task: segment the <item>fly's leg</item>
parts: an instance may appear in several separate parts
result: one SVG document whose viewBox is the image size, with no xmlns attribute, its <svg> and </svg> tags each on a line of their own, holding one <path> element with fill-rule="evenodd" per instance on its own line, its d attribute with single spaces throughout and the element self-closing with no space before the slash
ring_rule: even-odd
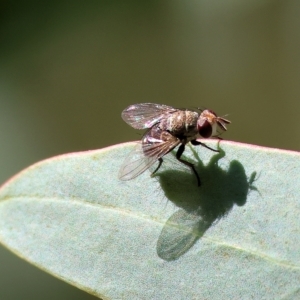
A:
<svg viewBox="0 0 300 300">
<path fill-rule="evenodd" d="M 152 176 L 158 171 L 161 166 L 163 162 L 163 159 L 161 158 L 159 158 L 158 162 L 159 160 L 159 163 L 156 169 L 152 172 L 151 176 Z"/>
<path fill-rule="evenodd" d="M 200 145 L 212 151 L 217 152 L 218 152 L 219 154 L 220 150 L 214 149 L 210 147 L 203 143 L 196 140 L 192 140 L 191 142 L 193 146 L 194 145 L 195 146 Z"/>
<path fill-rule="evenodd" d="M 181 160 L 181 155 L 182 155 L 185 149 L 185 144 L 181 144 L 177 151 L 176 156 L 177 160 L 178 160 L 182 163 L 191 168 L 191 169 L 194 173 L 197 179 L 198 186 L 201 186 L 201 183 L 200 178 L 193 164 L 189 162 L 182 159 Z"/>
</svg>

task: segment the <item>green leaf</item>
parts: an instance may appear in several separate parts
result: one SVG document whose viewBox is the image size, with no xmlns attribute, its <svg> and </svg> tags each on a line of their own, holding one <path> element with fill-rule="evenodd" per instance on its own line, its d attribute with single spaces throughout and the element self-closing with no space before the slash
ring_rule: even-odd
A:
<svg viewBox="0 0 300 300">
<path fill-rule="evenodd" d="M 299 153 L 221 141 L 218 154 L 201 147 L 188 147 L 184 153 L 187 160 L 194 162 L 201 178 L 202 186 L 197 186 L 195 176 L 186 167 L 172 161 L 161 169 L 151 178 L 149 170 L 131 181 L 119 181 L 118 170 L 135 143 L 123 144 L 101 150 L 69 154 L 53 158 L 31 166 L 7 182 L 0 191 L 0 239 L 3 244 L 18 255 L 55 276 L 104 299 L 300 299 L 300 224 L 299 220 L 300 204 L 300 157 Z M 209 141 L 210 147 L 218 147 L 215 141 Z"/>
</svg>

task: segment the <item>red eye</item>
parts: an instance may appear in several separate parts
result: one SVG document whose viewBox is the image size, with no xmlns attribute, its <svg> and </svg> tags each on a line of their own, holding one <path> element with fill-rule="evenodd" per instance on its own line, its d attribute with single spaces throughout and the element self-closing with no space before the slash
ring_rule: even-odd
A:
<svg viewBox="0 0 300 300">
<path fill-rule="evenodd" d="M 205 119 L 200 119 L 197 124 L 198 130 L 199 133 L 202 137 L 207 138 L 211 137 L 212 133 L 212 127 L 210 123 Z"/>
</svg>

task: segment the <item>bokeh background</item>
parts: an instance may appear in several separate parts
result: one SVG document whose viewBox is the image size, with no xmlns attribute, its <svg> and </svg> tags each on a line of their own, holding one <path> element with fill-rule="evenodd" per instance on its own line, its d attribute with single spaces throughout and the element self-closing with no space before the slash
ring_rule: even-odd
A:
<svg viewBox="0 0 300 300">
<path fill-rule="evenodd" d="M 24 168 L 40 160 L 63 153 L 95 149 L 139 138 L 136 132 L 124 123 L 120 117 L 121 111 L 130 104 L 145 102 L 154 102 L 180 107 L 208 107 L 233 121 L 224 137 L 226 139 L 272 147 L 299 150 L 300 82 L 300 2 L 296 0 L 252 0 L 128 1 L 102 0 L 74 1 L 59 0 L 45 1 L 1 0 L 0 8 L 0 183 Z M 0 247 L 0 299 L 93 299 L 95 298 L 46 274 L 11 254 L 8 250 Z"/>
</svg>

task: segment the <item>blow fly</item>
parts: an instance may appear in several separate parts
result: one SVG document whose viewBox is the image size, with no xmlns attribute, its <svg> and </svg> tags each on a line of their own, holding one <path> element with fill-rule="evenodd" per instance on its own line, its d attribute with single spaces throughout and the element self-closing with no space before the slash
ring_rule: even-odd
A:
<svg viewBox="0 0 300 300">
<path fill-rule="evenodd" d="M 200 145 L 216 152 L 220 151 L 211 148 L 197 139 L 215 138 L 219 136 L 218 129 L 222 131 L 227 131 L 226 124 L 230 124 L 230 121 L 222 117 L 217 116 L 216 113 L 209 109 L 201 110 L 188 110 L 178 109 L 165 105 L 150 103 L 142 103 L 129 106 L 122 113 L 122 117 L 125 122 L 136 129 L 147 129 L 141 141 L 130 154 L 121 167 L 119 174 L 120 180 L 129 180 L 135 178 L 149 168 L 158 160 L 158 165 L 153 174 L 159 169 L 163 161 L 163 156 L 167 154 L 179 145 L 176 155 L 177 160 L 189 167 L 194 172 L 199 187 L 201 184 L 200 178 L 193 164 L 181 158 L 185 149 L 185 145 L 189 142 L 193 145 Z"/>
</svg>

